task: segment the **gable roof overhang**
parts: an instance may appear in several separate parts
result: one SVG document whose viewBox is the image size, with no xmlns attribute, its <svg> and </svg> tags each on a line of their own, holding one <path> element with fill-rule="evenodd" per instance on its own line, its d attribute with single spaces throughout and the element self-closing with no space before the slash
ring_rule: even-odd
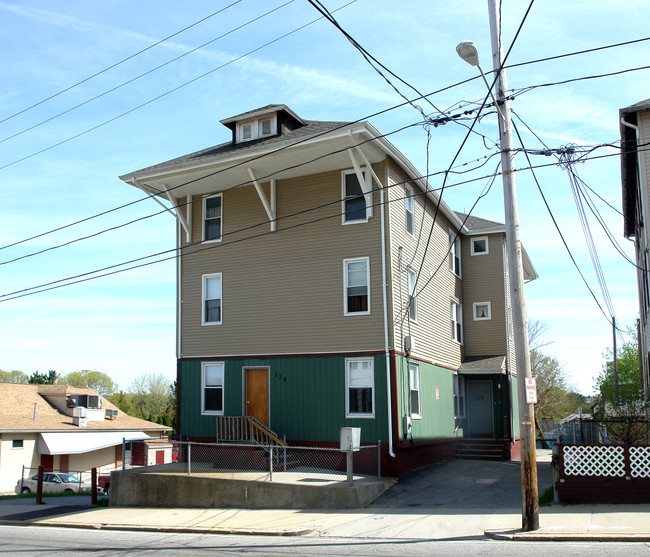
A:
<svg viewBox="0 0 650 557">
<path fill-rule="evenodd" d="M 229 148 L 229 143 L 121 176 L 122 180 L 144 191 L 152 196 L 168 200 L 173 204 L 189 195 L 200 196 L 224 192 L 235 188 L 253 185 L 252 175 L 257 183 L 286 179 L 336 170 L 352 168 L 350 151 L 360 150 L 367 161 L 371 164 L 382 162 L 389 155 L 434 202 L 438 202 L 438 196 L 409 160 L 370 123 L 366 122 L 340 123 L 328 131 L 322 131 L 309 135 L 258 143 L 238 149 Z M 441 201 L 441 211 L 456 227 L 466 234 L 466 229 L 456 214 L 445 202 Z"/>
</svg>

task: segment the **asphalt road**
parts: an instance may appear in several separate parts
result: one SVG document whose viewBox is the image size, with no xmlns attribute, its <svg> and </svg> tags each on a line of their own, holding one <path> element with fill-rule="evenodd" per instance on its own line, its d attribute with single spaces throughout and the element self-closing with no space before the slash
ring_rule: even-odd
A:
<svg viewBox="0 0 650 557">
<path fill-rule="evenodd" d="M 602 556 L 623 555 L 627 557 L 647 556 L 650 550 L 646 543 L 623 543 L 521 542 L 486 540 L 463 540 L 449 541 L 330 538 L 301 538 L 166 533 L 95 531 L 60 528 L 18 527 L 0 526 L 0 554 L 25 557 L 82 555 L 107 556 L 139 556 L 151 554 L 157 556 L 217 556 L 264 555 L 301 557 L 306 556 L 374 556 L 381 557 L 407 554 L 411 557 L 479 555 L 483 557 L 506 556 L 546 557 L 550 555 L 598 557 Z"/>
</svg>

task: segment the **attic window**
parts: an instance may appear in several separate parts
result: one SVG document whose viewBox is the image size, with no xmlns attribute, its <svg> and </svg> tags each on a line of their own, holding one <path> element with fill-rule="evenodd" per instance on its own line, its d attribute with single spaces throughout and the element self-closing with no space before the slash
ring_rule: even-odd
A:
<svg viewBox="0 0 650 557">
<path fill-rule="evenodd" d="M 237 142 L 243 142 L 274 135 L 276 127 L 276 118 L 275 114 L 271 116 L 237 123 Z"/>
</svg>

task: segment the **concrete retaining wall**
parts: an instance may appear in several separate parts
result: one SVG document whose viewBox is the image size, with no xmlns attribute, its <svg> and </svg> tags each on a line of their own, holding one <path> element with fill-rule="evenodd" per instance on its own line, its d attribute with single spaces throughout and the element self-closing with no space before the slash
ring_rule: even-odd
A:
<svg viewBox="0 0 650 557">
<path fill-rule="evenodd" d="M 259 482 L 183 475 L 152 473 L 144 473 L 140 470 L 113 471 L 109 506 L 191 508 L 294 509 L 355 508 L 364 507 L 384 492 L 385 486 L 381 481 L 356 481 L 354 487 L 344 486 L 340 484 L 324 486 L 285 484 L 270 482 Z"/>
</svg>

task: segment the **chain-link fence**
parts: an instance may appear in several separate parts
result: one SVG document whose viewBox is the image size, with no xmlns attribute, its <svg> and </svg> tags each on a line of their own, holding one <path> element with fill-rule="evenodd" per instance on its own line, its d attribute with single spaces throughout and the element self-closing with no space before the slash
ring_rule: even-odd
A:
<svg viewBox="0 0 650 557">
<path fill-rule="evenodd" d="M 338 448 L 283 446 L 275 444 L 211 443 L 172 441 L 168 442 L 147 440 L 125 443 L 124 457 L 124 468 L 143 467 L 158 473 L 177 473 L 254 481 L 269 481 L 281 483 L 310 483 L 323 485 L 333 482 L 353 482 L 370 477 L 374 479 L 381 479 L 380 444 L 363 446 L 357 451 L 342 451 Z"/>
<path fill-rule="evenodd" d="M 557 424 L 558 440 L 566 444 L 618 444 L 622 443 L 633 444 L 648 444 L 650 440 L 650 424 L 647 420 L 638 418 L 615 418 L 599 420 L 578 418 Z"/>
</svg>

